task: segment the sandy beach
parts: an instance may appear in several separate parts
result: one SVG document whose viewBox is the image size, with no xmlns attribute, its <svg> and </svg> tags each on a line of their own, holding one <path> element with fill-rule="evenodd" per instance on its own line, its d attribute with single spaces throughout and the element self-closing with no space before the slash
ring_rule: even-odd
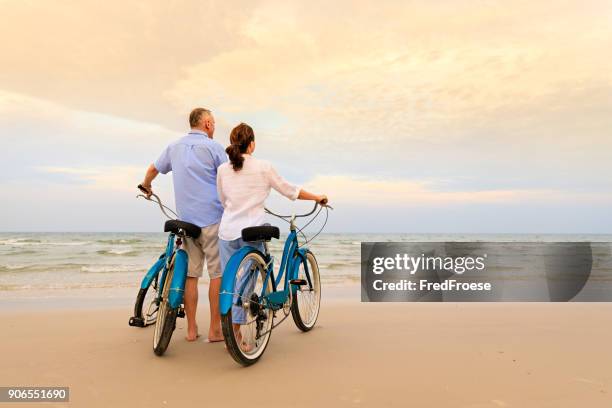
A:
<svg viewBox="0 0 612 408">
<path fill-rule="evenodd" d="M 3 329 L 0 344 L 3 356 L 0 385 L 70 386 L 70 403 L 45 404 L 49 406 L 94 407 L 262 406 L 273 407 L 353 406 L 486 407 L 612 407 L 612 357 L 608 349 L 612 341 L 612 304 L 521 304 L 422 304 L 418 303 L 368 304 L 359 302 L 355 287 L 344 291 L 345 295 L 325 299 L 316 329 L 306 334 L 298 332 L 290 318 L 274 332 L 266 353 L 254 367 L 242 368 L 229 357 L 222 344 L 189 343 L 184 340 L 186 322 L 180 319 L 167 354 L 158 358 L 151 351 L 152 327 L 141 329 L 128 327 L 129 308 L 126 300 L 118 305 L 98 308 L 51 307 L 3 308 L 0 314 Z M 198 319 L 200 328 L 208 327 L 207 306 L 201 302 Z M 21 403 L 14 406 L 41 406 Z"/>
</svg>

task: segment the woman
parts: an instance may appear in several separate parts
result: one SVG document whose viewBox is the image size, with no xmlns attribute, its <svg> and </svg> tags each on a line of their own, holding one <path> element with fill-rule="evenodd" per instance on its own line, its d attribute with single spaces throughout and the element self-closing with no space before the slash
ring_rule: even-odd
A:
<svg viewBox="0 0 612 408">
<path fill-rule="evenodd" d="M 226 150 L 230 160 L 218 167 L 217 174 L 217 187 L 219 198 L 224 208 L 224 212 L 219 227 L 219 254 L 223 272 L 231 256 L 242 247 L 247 245 L 258 246 L 253 243 L 246 243 L 241 238 L 241 231 L 245 228 L 264 224 L 264 203 L 272 188 L 289 199 L 313 200 L 323 205 L 327 204 L 327 197 L 323 195 L 316 195 L 288 182 L 280 176 L 269 162 L 253 158 L 252 154 L 255 150 L 255 138 L 253 130 L 249 125 L 242 123 L 233 129 L 230 135 L 230 145 Z M 235 306 L 232 311 L 234 330 L 239 330 L 239 324 L 245 324 L 244 310 Z M 263 245 L 259 243 L 259 249 L 263 251 Z"/>
</svg>

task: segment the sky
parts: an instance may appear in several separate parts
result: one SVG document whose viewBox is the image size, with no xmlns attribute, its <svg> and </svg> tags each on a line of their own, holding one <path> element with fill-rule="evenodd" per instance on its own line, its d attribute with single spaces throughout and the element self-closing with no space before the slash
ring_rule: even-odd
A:
<svg viewBox="0 0 612 408">
<path fill-rule="evenodd" d="M 255 129 L 258 157 L 271 161 L 285 178 L 312 191 L 327 194 L 334 208 L 326 230 L 332 232 L 469 233 L 612 233 L 612 24 L 612 3 L 605 1 L 534 2 L 530 1 L 302 1 L 51 1 L 0 0 L 0 231 L 160 231 L 163 219 L 153 206 L 134 197 L 147 165 L 155 160 L 165 146 L 188 131 L 187 115 L 196 105 L 212 109 L 218 126 L 213 138 L 226 147 L 231 128 L 243 121 Z M 299 212 L 308 208 L 308 203 L 291 203 L 273 194 L 268 205 L 278 210 Z M 173 204 L 171 176 L 159 176 L 153 186 L 166 202 Z"/>
</svg>

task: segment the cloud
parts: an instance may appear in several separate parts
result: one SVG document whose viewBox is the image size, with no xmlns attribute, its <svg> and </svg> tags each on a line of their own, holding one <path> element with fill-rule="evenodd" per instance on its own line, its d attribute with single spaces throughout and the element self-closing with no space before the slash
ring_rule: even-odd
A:
<svg viewBox="0 0 612 408">
<path fill-rule="evenodd" d="M 82 136 L 106 132 L 106 138 L 112 137 L 115 141 L 138 138 L 143 139 L 158 136 L 162 133 L 175 133 L 157 123 L 137 121 L 121 116 L 115 116 L 103 113 L 71 108 L 54 101 L 30 96 L 0 89 L 0 113 L 2 117 L 0 124 L 4 126 L 12 124 L 28 124 L 37 123 L 56 127 L 60 126 L 69 127 Z M 2 136 L 7 136 L 5 127 Z"/>
<path fill-rule="evenodd" d="M 254 4 L 234 1 L 218 2 L 185 1 L 171 4 L 162 0 L 138 0 L 128 2 L 110 0 L 103 3 L 87 1 L 77 3 L 9 1 L 3 3 L 0 18 L 0 46 L 3 51 L 0 55 L 0 89 L 57 101 L 72 108 L 105 113 L 114 116 L 122 116 L 144 122 L 155 121 L 178 131 L 184 127 L 186 114 L 164 101 L 162 94 L 181 74 L 182 66 L 194 64 L 219 52 L 240 44 L 242 39 L 234 30 L 249 16 Z M 206 99 L 202 97 L 197 104 L 206 104 Z"/>
<path fill-rule="evenodd" d="M 166 95 L 185 109 L 205 92 L 215 106 L 229 112 L 253 112 L 272 109 L 289 118 L 293 129 L 308 133 L 314 140 L 323 141 L 331 134 L 344 141 L 434 140 L 444 142 L 469 135 L 469 128 L 501 119 L 509 120 L 518 111 L 573 105 L 572 100 L 564 97 L 581 89 L 612 85 L 608 72 L 612 66 L 612 59 L 599 51 L 612 45 L 609 27 L 598 9 L 574 3 L 548 16 L 539 4 L 518 4 L 514 10 L 505 10 L 502 18 L 496 7 L 474 6 L 458 2 L 445 7 L 424 3 L 409 8 L 402 5 L 376 5 L 379 11 L 360 3 L 360 13 L 337 18 L 334 30 L 330 31 L 328 17 L 294 3 L 264 2 L 253 14 L 240 33 L 250 41 L 221 52 L 203 62 L 185 68 L 185 74 Z M 591 35 L 576 36 L 563 22 L 570 14 L 576 31 L 585 30 Z M 370 14 L 385 16 L 388 24 L 372 26 Z"/>
<path fill-rule="evenodd" d="M 67 176 L 66 180 L 68 184 L 76 184 L 85 189 L 109 192 L 114 191 L 124 191 L 135 192 L 136 183 L 143 178 L 145 168 L 138 166 L 113 166 L 90 168 L 78 168 L 64 167 L 42 166 L 34 169 L 40 172 L 50 175 L 58 175 Z"/>
<path fill-rule="evenodd" d="M 97 112 L 92 112 L 70 108 L 56 102 L 5 91 L 0 89 L 0 141 L 5 146 L 0 151 L 1 165 L 7 170 L 0 174 L 0 180 L 21 180 L 36 177 L 30 170 L 35 167 L 62 167 L 81 168 L 111 166 L 119 166 L 128 167 L 138 165 L 142 167 L 153 161 L 170 141 L 177 138 L 180 134 L 155 123 L 144 122 Z"/>
<path fill-rule="evenodd" d="M 538 3 L 514 3 L 512 8 L 500 8 L 488 2 L 417 3 L 410 6 L 400 3 L 375 4 L 336 3 L 323 13 L 293 2 L 262 2 L 238 29 L 244 41 L 196 64 L 183 67 L 183 74 L 164 95 L 181 109 L 186 110 L 204 95 L 222 115 L 253 123 L 265 156 L 282 163 L 297 152 L 308 161 L 303 179 L 314 176 L 312 168 L 327 172 L 357 174 L 361 176 L 470 179 L 488 189 L 496 185 L 499 189 L 608 188 L 612 185 L 603 175 L 612 170 L 602 152 L 612 149 L 610 109 L 612 88 L 612 58 L 600 50 L 612 48 L 612 31 L 603 8 L 572 1 L 553 11 Z M 370 24 L 376 17 L 386 24 Z M 348 7 L 356 13 L 341 13 Z"/>
<path fill-rule="evenodd" d="M 424 181 L 362 178 L 345 175 L 319 175 L 305 184 L 305 188 L 327 194 L 332 204 L 337 202 L 343 205 L 362 205 L 370 207 L 421 207 L 426 206 L 449 207 L 468 204 L 492 204 L 515 205 L 552 204 L 566 203 L 597 204 L 612 203 L 612 192 L 590 193 L 580 193 L 551 189 L 505 189 L 446 191 L 440 188 L 445 184 L 435 181 Z"/>
</svg>

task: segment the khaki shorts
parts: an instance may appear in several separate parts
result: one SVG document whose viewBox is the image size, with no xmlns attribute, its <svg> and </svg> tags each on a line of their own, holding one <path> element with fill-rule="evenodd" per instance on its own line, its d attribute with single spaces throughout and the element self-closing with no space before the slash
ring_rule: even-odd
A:
<svg viewBox="0 0 612 408">
<path fill-rule="evenodd" d="M 201 229 L 201 234 L 198 239 L 187 238 L 184 240 L 183 247 L 187 251 L 189 261 L 187 277 L 203 277 L 204 262 L 205 260 L 210 279 L 220 278 L 222 275 L 218 246 L 218 232 L 219 224 L 214 224 Z"/>
</svg>

